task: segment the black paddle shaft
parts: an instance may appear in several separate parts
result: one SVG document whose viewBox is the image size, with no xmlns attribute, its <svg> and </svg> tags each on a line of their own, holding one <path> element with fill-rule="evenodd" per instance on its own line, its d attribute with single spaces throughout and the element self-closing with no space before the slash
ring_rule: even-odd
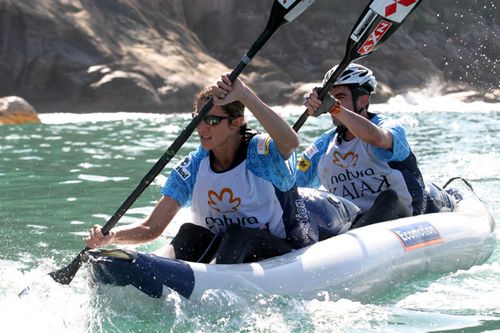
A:
<svg viewBox="0 0 500 333">
<path fill-rule="evenodd" d="M 326 83 L 322 87 L 318 89 L 318 99 L 323 100 L 332 87 L 335 82 L 349 65 L 353 61 L 366 56 L 374 51 L 397 30 L 404 20 L 423 0 L 407 0 L 405 5 L 394 3 L 387 5 L 387 2 L 383 0 L 372 0 L 366 7 L 356 23 L 347 42 L 345 54 L 342 60 Z M 299 118 L 293 126 L 293 128 L 297 133 L 309 116 L 306 110 Z M 380 12 L 380 7 L 385 7 L 384 16 L 374 10 L 376 9 Z"/>
<path fill-rule="evenodd" d="M 210 98 L 198 114 L 179 135 L 132 192 L 102 228 L 102 233 L 106 236 L 109 232 L 143 192 L 154 180 L 157 175 L 161 172 L 166 165 L 174 156 L 194 131 L 198 125 L 213 107 L 213 98 Z M 273 4 L 268 22 L 264 30 L 257 39 L 246 54 L 241 59 L 239 63 L 229 75 L 229 79 L 233 82 L 250 62 L 255 55 L 282 25 L 293 20 L 315 1 L 313 0 L 289 0 L 289 4 L 285 6 L 286 1 L 279 0 L 275 0 Z M 70 264 L 48 274 L 57 282 L 63 284 L 69 284 L 73 279 L 82 264 L 82 260 L 85 254 L 90 248 L 85 247 L 74 259 Z M 24 289 L 20 294 L 24 294 Z"/>
<path fill-rule="evenodd" d="M 111 230 L 136 200 L 170 161 L 191 135 L 202 120 L 209 112 L 213 106 L 213 97 L 210 98 L 197 115 L 186 127 L 174 141 L 141 181 L 138 185 L 103 227 L 102 232 L 105 236 Z M 281 25 L 285 24 L 284 15 L 285 12 L 282 6 L 275 3 L 273 7 L 269 21 L 265 29 L 260 35 L 246 54 L 241 59 L 239 63 L 228 76 L 233 83 L 243 70 L 251 61 L 255 55 L 274 34 Z M 281 16 L 281 20 L 277 19 Z"/>
</svg>

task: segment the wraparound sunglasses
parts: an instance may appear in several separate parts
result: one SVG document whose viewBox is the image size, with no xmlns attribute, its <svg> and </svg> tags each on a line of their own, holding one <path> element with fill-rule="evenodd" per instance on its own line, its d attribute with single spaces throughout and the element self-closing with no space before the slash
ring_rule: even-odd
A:
<svg viewBox="0 0 500 333">
<path fill-rule="evenodd" d="M 226 116 L 207 115 L 202 118 L 204 123 L 210 126 L 214 126 L 220 123 L 222 120 L 227 119 L 231 120 L 235 119 L 234 117 Z M 192 118 L 195 118 L 198 114 L 199 113 L 193 112 L 192 113 Z"/>
</svg>

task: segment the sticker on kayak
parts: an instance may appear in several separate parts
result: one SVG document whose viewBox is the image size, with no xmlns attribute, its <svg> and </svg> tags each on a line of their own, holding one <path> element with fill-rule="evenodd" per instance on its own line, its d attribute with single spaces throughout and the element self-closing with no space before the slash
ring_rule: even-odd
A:
<svg viewBox="0 0 500 333">
<path fill-rule="evenodd" d="M 288 9 L 291 5 L 297 1 L 298 0 L 278 0 L 279 3 L 286 9 Z"/>
<path fill-rule="evenodd" d="M 380 0 L 378 1 L 374 1 L 370 6 L 371 9 L 378 13 L 378 14 L 400 24 L 404 19 L 411 11 L 420 0 Z"/>
<path fill-rule="evenodd" d="M 387 21 L 381 20 L 370 36 L 357 51 L 360 55 L 365 55 L 373 51 L 377 44 L 382 38 L 392 25 L 391 23 Z"/>
<path fill-rule="evenodd" d="M 435 244 L 442 243 L 443 239 L 435 227 L 431 224 L 427 222 L 422 222 L 390 229 L 397 237 L 400 241 L 404 248 L 406 252 L 419 248 L 420 248 Z"/>
</svg>

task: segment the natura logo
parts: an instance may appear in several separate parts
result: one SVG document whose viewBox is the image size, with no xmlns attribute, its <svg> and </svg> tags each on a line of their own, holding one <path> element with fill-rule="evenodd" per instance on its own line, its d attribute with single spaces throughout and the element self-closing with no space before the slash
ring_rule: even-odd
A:
<svg viewBox="0 0 500 333">
<path fill-rule="evenodd" d="M 223 188 L 218 194 L 216 191 L 210 190 L 208 193 L 208 205 L 212 208 L 216 210 L 221 213 L 227 213 L 236 212 L 238 207 L 241 202 L 241 198 L 235 197 L 231 189 L 227 188 Z"/>
<path fill-rule="evenodd" d="M 353 152 L 349 152 L 344 155 L 337 151 L 335 151 L 333 155 L 333 163 L 338 166 L 343 168 L 346 169 L 350 167 L 355 167 L 358 159 L 358 155 L 357 154 Z"/>
</svg>

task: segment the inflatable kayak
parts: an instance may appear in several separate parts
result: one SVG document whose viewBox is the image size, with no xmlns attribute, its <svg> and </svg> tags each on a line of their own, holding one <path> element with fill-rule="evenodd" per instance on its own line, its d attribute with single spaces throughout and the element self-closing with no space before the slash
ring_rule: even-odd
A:
<svg viewBox="0 0 500 333">
<path fill-rule="evenodd" d="M 121 286 L 132 285 L 151 297 L 160 298 L 174 291 L 186 298 L 200 298 L 205 291 L 216 289 L 243 293 L 291 295 L 306 297 L 317 295 L 317 291 L 329 291 L 334 297 L 356 299 L 366 295 L 374 295 L 389 289 L 392 285 L 429 274 L 442 274 L 466 269 L 485 262 L 496 248 L 496 239 L 494 235 L 495 222 L 488 208 L 474 193 L 460 194 L 452 211 L 428 214 L 386 221 L 350 230 L 312 245 L 281 256 L 252 263 L 225 265 L 190 262 L 169 259 L 146 253 L 120 250 L 110 250 L 90 251 L 88 260 L 92 280 L 99 283 Z"/>
</svg>

